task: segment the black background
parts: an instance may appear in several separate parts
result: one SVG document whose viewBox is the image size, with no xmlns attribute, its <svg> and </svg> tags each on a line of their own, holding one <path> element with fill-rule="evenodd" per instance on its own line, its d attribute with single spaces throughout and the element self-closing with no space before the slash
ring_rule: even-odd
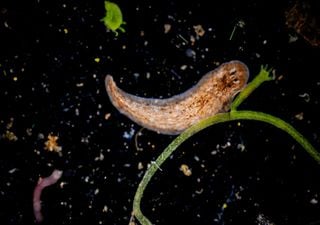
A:
<svg viewBox="0 0 320 225">
<path fill-rule="evenodd" d="M 155 159 L 174 137 L 143 130 L 137 141 L 142 151 L 137 151 L 133 137 L 141 128 L 119 113 L 111 104 L 105 91 L 104 80 L 106 74 L 111 74 L 122 89 L 137 95 L 149 97 L 166 97 L 186 91 L 218 63 L 236 59 L 243 61 L 250 68 L 251 78 L 259 72 L 260 66 L 267 64 L 275 69 L 277 80 L 263 85 L 251 95 L 241 108 L 266 112 L 279 117 L 290 123 L 305 135 L 317 149 L 320 145 L 320 114 L 319 101 L 320 97 L 319 48 L 313 47 L 300 36 L 295 42 L 289 43 L 289 37 L 298 35 L 285 25 L 285 11 L 293 5 L 294 1 L 205 1 L 117 1 L 123 13 L 126 32 L 116 36 L 106 28 L 100 20 L 105 14 L 104 1 L 9 1 L 0 3 L 0 133 L 2 137 L 0 141 L 0 224 L 33 224 L 32 194 L 39 177 L 46 177 L 55 169 L 63 170 L 63 176 L 56 185 L 44 189 L 42 197 L 44 224 L 129 224 L 134 193 L 149 162 Z M 157 173 L 148 187 L 142 202 L 142 211 L 156 224 L 188 224 L 192 225 L 233 224 L 317 224 L 320 219 L 319 165 L 289 136 L 276 128 L 257 122 L 246 121 L 216 125 L 199 133 L 182 145 L 162 167 L 162 172 Z M 58 143 L 62 148 L 62 155 L 44 150 L 44 143 L 48 134 L 59 135 Z M 193 26 L 201 24 L 206 33 L 192 44 L 189 37 L 196 36 Z M 18 141 L 10 141 L 3 137 L 11 120 L 14 124 L 9 130 L 18 137 Z M 192 175 L 188 178 L 179 170 L 180 164 L 187 164 L 192 170 Z M 233 38 L 229 40 L 233 27 L 241 20 L 245 26 L 236 28 Z M 171 24 L 171 31 L 164 33 L 164 24 Z M 299 120 L 294 116 L 303 112 L 303 119 Z M 133 136 L 127 139 L 124 134 L 131 132 Z M 145 168 L 137 169 L 140 161 Z M 104 119 L 107 113 L 111 114 L 109 120 Z M 226 202 L 227 208 L 221 209 Z"/>
</svg>

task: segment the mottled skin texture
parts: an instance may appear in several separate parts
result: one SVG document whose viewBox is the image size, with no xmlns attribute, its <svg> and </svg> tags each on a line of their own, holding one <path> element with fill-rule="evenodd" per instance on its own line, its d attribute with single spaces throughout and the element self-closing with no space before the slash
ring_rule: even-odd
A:
<svg viewBox="0 0 320 225">
<path fill-rule="evenodd" d="M 246 85 L 249 75 L 248 69 L 245 64 L 239 61 L 231 61 L 221 65 L 217 68 L 209 72 L 193 87 L 185 92 L 166 99 L 144 98 L 129 94 L 118 88 L 110 75 L 107 75 L 105 81 L 107 92 L 113 105 L 122 113 L 138 124 L 148 129 L 164 134 L 179 134 L 192 125 L 203 119 L 221 112 L 225 112 L 230 109 L 230 105 L 235 95 L 241 91 Z"/>
</svg>

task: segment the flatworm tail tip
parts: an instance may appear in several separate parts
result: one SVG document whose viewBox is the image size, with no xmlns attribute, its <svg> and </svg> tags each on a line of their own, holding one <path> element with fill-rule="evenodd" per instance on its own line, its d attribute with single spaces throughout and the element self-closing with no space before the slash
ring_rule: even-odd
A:
<svg viewBox="0 0 320 225">
<path fill-rule="evenodd" d="M 107 76 L 106 74 L 105 83 L 106 85 L 111 82 L 113 82 L 113 77 L 112 76 L 108 74 Z"/>
<path fill-rule="evenodd" d="M 121 111 L 118 102 L 119 102 L 118 97 L 119 99 L 118 93 L 119 95 L 119 90 L 111 75 L 107 75 L 105 79 L 105 87 L 109 98 L 111 102 L 117 109 Z"/>
<path fill-rule="evenodd" d="M 111 87 L 115 85 L 113 78 L 111 75 L 107 75 L 105 79 L 105 86 L 108 94 L 110 95 L 111 93 L 110 94 L 111 90 Z"/>
</svg>

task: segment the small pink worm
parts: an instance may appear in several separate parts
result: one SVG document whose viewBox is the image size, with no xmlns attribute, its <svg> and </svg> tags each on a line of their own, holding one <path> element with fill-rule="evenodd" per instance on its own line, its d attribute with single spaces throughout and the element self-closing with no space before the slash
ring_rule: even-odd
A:
<svg viewBox="0 0 320 225">
<path fill-rule="evenodd" d="M 39 178 L 38 184 L 36 186 L 33 193 L 33 206 L 34 214 L 36 221 L 36 222 L 41 223 L 43 220 L 43 216 L 41 212 L 41 198 L 42 190 L 46 187 L 54 184 L 59 180 L 62 175 L 62 171 L 60 170 L 55 169 L 50 176 L 49 176 L 45 178 Z"/>
</svg>

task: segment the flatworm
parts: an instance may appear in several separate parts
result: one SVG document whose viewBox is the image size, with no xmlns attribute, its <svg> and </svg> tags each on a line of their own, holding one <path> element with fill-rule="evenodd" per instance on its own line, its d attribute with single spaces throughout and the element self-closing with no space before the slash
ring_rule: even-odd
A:
<svg viewBox="0 0 320 225">
<path fill-rule="evenodd" d="M 249 75 L 248 67 L 243 63 L 236 60 L 228 62 L 224 63 L 217 68 L 204 75 L 196 85 L 183 93 L 174 96 L 166 99 L 146 98 L 135 96 L 124 91 L 118 88 L 111 75 L 107 75 L 105 80 L 106 90 L 113 105 L 122 113 L 138 124 L 148 129 L 159 133 L 175 135 L 180 133 L 200 120 L 216 114 L 228 111 L 232 101 L 236 94 L 240 92 L 246 85 Z"/>
<path fill-rule="evenodd" d="M 45 178 L 40 178 L 34 190 L 33 197 L 33 205 L 34 215 L 37 223 L 39 223 L 43 221 L 43 216 L 41 210 L 41 195 L 44 188 L 51 185 L 55 184 L 60 178 L 62 175 L 62 171 L 58 170 L 54 170 L 51 175 Z"/>
</svg>

